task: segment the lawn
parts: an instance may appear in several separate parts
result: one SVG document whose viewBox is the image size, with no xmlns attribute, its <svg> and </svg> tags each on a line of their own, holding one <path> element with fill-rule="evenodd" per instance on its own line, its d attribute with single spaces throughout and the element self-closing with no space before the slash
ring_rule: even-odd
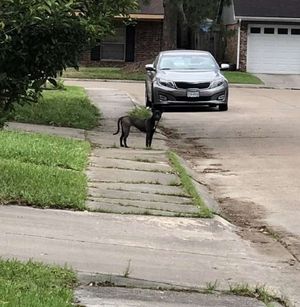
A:
<svg viewBox="0 0 300 307">
<path fill-rule="evenodd" d="M 227 79 L 228 79 L 229 83 L 234 84 L 263 84 L 263 82 L 258 78 L 252 74 L 244 72 L 232 71 L 226 71 L 222 72 Z"/>
<path fill-rule="evenodd" d="M 97 79 L 105 79 L 112 80 L 110 79 L 121 80 L 145 80 L 145 73 L 143 72 L 130 72 L 130 73 L 120 68 L 112 67 L 80 67 L 79 72 L 72 68 L 68 68 L 64 73 L 63 76 L 64 78 Z"/>
<path fill-rule="evenodd" d="M 0 306 L 7 307 L 69 307 L 73 306 L 74 299 L 73 288 L 76 282 L 76 278 L 75 273 L 68 269 L 54 266 L 50 266 L 32 262 L 22 263 L 15 260 L 0 260 Z"/>
<path fill-rule="evenodd" d="M 43 96 L 36 104 L 26 104 L 23 106 L 16 106 L 14 115 L 13 116 L 13 120 L 18 122 L 59 126 L 86 129 L 91 129 L 99 124 L 100 115 L 98 109 L 93 105 L 91 103 L 83 87 L 68 86 L 63 90 L 43 90 Z"/>
<path fill-rule="evenodd" d="M 0 204 L 7 204 L 12 203 L 36 206 L 36 207 L 67 208 L 81 210 L 85 209 L 85 202 L 87 195 L 87 179 L 84 173 L 90 151 L 90 145 L 86 142 L 45 135 L 35 134 L 29 134 L 17 132 L 0 131 L 0 145 L 1 149 L 0 154 Z"/>
<path fill-rule="evenodd" d="M 96 79 L 104 79 L 111 80 L 109 79 L 122 80 L 134 80 L 145 81 L 145 72 L 127 72 L 120 68 L 100 67 L 81 67 L 79 71 L 77 71 L 74 69 L 68 69 L 63 75 L 64 78 L 73 78 Z M 227 79 L 228 79 L 229 83 L 236 84 L 262 84 L 262 81 L 260 79 L 249 73 L 233 71 L 227 71 L 223 73 Z"/>
</svg>

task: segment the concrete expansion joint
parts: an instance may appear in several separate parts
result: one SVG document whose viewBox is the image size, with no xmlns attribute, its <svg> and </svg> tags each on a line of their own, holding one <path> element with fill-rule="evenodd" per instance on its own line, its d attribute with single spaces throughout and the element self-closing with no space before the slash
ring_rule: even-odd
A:
<svg viewBox="0 0 300 307">
<path fill-rule="evenodd" d="M 272 306 L 283 306 L 287 307 L 292 306 L 288 300 L 277 296 L 267 292 L 264 292 L 264 296 L 260 297 L 256 291 L 266 291 L 265 288 L 261 288 L 257 287 L 252 290 L 246 284 L 243 289 L 247 289 L 250 291 L 246 294 L 245 292 L 238 293 L 238 288 L 243 286 L 239 283 L 236 287 L 230 285 L 226 288 L 220 287 L 217 281 L 211 283 L 207 283 L 202 286 L 196 287 L 191 287 L 168 283 L 158 282 L 148 280 L 133 278 L 126 275 L 99 274 L 93 274 L 79 273 L 80 282 L 79 282 L 78 289 L 90 289 L 111 288 L 136 289 L 141 290 L 164 291 L 179 293 L 209 294 L 218 296 L 223 295 L 229 295 L 237 297 L 246 297 L 254 299 L 263 303 L 267 295 Z"/>
<path fill-rule="evenodd" d="M 188 287 L 184 287 L 179 285 L 167 283 L 158 282 L 149 280 L 133 278 L 131 277 L 125 277 L 124 275 L 102 274 L 101 273 L 93 274 L 79 273 L 79 285 L 82 286 L 105 287 L 109 287 L 132 288 L 146 289 L 159 290 L 168 290 L 183 291 L 198 292 L 197 288 Z"/>
<path fill-rule="evenodd" d="M 300 259 L 298 255 L 295 253 L 293 251 L 290 246 L 280 235 L 280 234 L 273 230 L 268 226 L 264 226 L 264 230 L 268 235 L 273 237 L 277 242 L 281 244 L 294 259 L 294 261 L 291 261 L 290 265 L 293 266 L 294 266 L 296 262 L 299 263 L 300 263 Z"/>
</svg>

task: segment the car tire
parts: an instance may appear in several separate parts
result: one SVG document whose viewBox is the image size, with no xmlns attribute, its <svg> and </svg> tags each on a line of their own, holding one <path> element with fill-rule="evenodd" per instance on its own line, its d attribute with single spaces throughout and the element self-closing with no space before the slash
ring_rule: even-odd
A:
<svg viewBox="0 0 300 307">
<path fill-rule="evenodd" d="M 227 111 L 228 109 L 228 104 L 227 103 L 225 104 L 220 104 L 219 107 L 219 111 Z"/>
</svg>

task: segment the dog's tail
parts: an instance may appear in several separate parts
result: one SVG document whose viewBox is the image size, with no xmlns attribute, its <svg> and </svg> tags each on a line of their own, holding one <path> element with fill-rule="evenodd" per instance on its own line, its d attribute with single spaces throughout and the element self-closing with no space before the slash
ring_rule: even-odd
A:
<svg viewBox="0 0 300 307">
<path fill-rule="evenodd" d="M 120 131 L 120 123 L 123 118 L 124 117 L 120 117 L 118 120 L 117 125 L 117 132 L 113 133 L 113 135 L 117 135 Z"/>
</svg>

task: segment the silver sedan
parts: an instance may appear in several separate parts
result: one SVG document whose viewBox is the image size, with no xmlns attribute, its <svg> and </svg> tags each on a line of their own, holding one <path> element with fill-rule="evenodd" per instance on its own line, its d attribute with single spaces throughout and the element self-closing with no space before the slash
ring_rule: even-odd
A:
<svg viewBox="0 0 300 307">
<path fill-rule="evenodd" d="M 225 77 L 221 74 L 219 66 L 213 56 L 209 52 L 201 51 L 179 50 L 173 51 L 164 51 L 159 54 L 153 64 L 146 65 L 147 76 L 146 85 L 146 106 L 164 111 L 189 110 L 196 110 L 203 106 L 218 106 L 220 111 L 228 111 L 228 82 Z M 228 64 L 222 64 L 220 69 L 228 69 Z"/>
</svg>

